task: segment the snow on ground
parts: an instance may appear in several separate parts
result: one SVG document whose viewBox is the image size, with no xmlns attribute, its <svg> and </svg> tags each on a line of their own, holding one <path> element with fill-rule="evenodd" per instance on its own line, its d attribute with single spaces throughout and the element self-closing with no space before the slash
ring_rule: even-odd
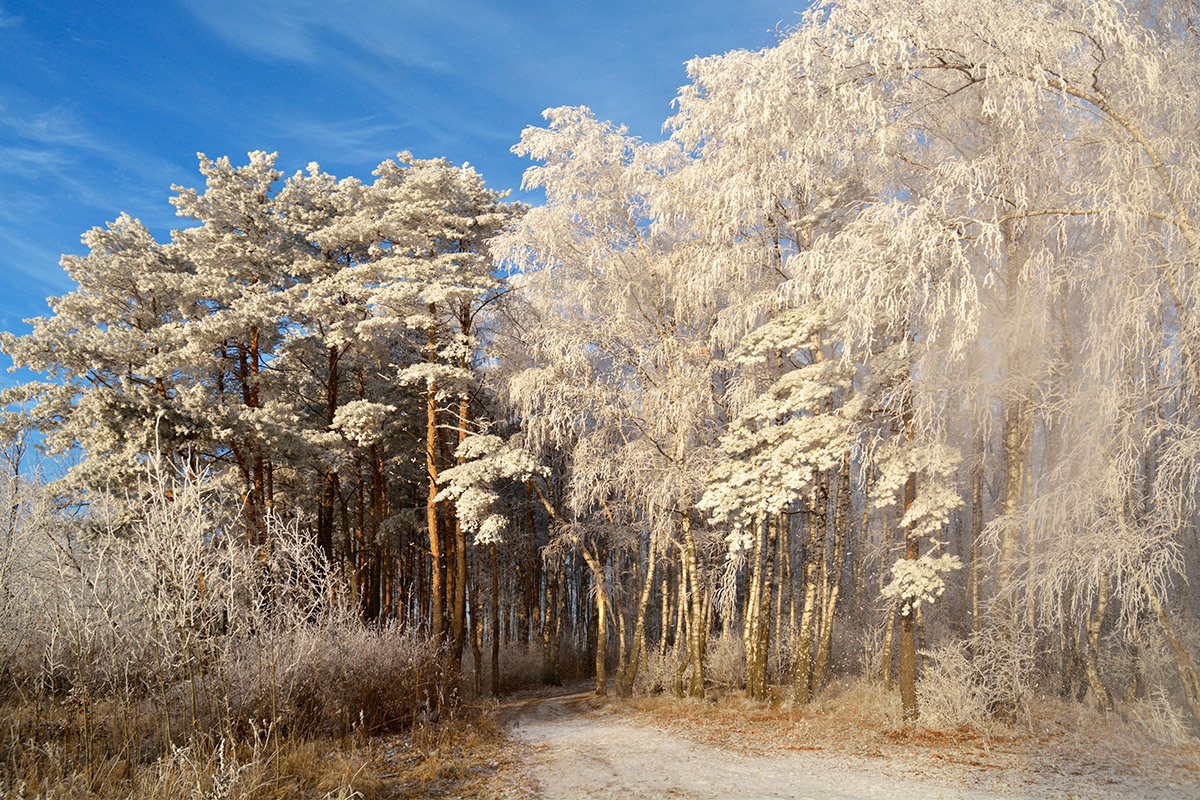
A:
<svg viewBox="0 0 1200 800">
<path fill-rule="evenodd" d="M 570 695 L 530 700 L 511 705 L 501 715 L 526 753 L 522 761 L 527 786 L 536 783 L 537 796 L 548 798 L 810 798 L 817 799 L 883 798 L 894 800 L 1024 798 L 1113 798 L 1120 800 L 1159 798 L 1200 798 L 1200 770 L 1195 757 L 1165 756 L 1123 748 L 1088 752 L 1058 736 L 1029 736 L 983 740 L 972 735 L 946 736 L 862 729 L 851 715 L 819 715 L 804 720 L 768 713 L 747 717 L 739 707 L 724 715 L 701 706 L 675 705 L 669 714 L 660 707 L 596 706 L 587 691 Z"/>
</svg>

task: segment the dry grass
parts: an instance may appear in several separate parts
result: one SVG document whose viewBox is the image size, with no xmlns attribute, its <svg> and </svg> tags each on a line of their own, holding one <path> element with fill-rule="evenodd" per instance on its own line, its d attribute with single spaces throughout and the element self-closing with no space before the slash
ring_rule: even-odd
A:
<svg viewBox="0 0 1200 800">
<path fill-rule="evenodd" d="M 248 737 L 218 738 L 209 743 L 200 738 L 144 763 L 121 753 L 101 753 L 99 742 L 93 742 L 89 762 L 81 739 L 64 712 L 45 726 L 59 732 L 58 738 L 40 741 L 10 735 L 3 740 L 3 766 L 0 770 L 0 796 L 24 800 L 100 800 L 104 798 L 127 798 L 131 800 L 283 800 L 287 798 L 324 798 L 331 800 L 356 798 L 470 796 L 488 793 L 480 790 L 503 765 L 498 755 L 503 736 L 490 709 L 465 709 L 435 722 L 423 721 L 408 732 L 376 736 L 360 734 L 344 737 L 278 737 L 264 730 Z"/>
</svg>

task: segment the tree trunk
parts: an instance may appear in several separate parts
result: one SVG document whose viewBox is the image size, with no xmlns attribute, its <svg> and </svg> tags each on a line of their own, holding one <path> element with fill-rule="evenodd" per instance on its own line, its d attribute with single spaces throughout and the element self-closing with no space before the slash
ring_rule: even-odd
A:
<svg viewBox="0 0 1200 800">
<path fill-rule="evenodd" d="M 325 474 L 323 492 L 317 519 L 317 543 L 329 564 L 333 565 L 333 540 L 334 502 L 336 495 L 337 473 L 331 469 Z M 338 404 L 338 385 L 339 381 L 338 368 L 340 357 L 340 352 L 336 344 L 328 347 L 326 399 L 326 429 L 331 431 Z"/>
<path fill-rule="evenodd" d="M 596 612 L 595 681 L 595 695 L 604 697 L 607 693 L 606 659 L 607 641 L 607 597 L 605 568 L 601 554 L 592 552 L 585 543 L 579 547 L 585 561 L 591 570 L 595 584 Z"/>
<path fill-rule="evenodd" d="M 497 561 L 496 545 L 493 541 L 490 546 L 491 564 L 491 586 L 492 590 L 491 605 L 491 692 L 494 697 L 500 696 L 500 634 L 499 571 Z"/>
<path fill-rule="evenodd" d="M 685 547 L 686 570 L 690 584 L 690 615 L 688 627 L 688 642 L 692 666 L 692 679 L 689 691 L 689 696 L 703 698 L 705 694 L 703 662 L 705 642 L 704 631 L 704 610 L 695 540 L 691 525 L 690 511 L 686 509 L 681 512 L 681 522 Z"/>
<path fill-rule="evenodd" d="M 671 561 L 669 560 L 664 564 L 660 586 L 661 592 L 659 658 L 664 657 L 671 637 L 670 624 L 672 617 L 671 595 L 669 591 L 670 583 L 670 571 Z"/>
<path fill-rule="evenodd" d="M 808 704 L 817 688 L 812 682 L 812 647 L 816 632 L 817 600 L 820 569 L 825 556 L 826 514 L 826 494 L 821 477 L 817 476 L 817 489 L 811 499 L 812 509 L 809 518 L 809 535 L 805 545 L 803 564 L 804 600 L 800 623 L 793 679 L 795 701 Z"/>
<path fill-rule="evenodd" d="M 1143 582 L 1143 588 L 1157 617 L 1162 631 L 1171 651 L 1184 689 L 1185 697 L 1191 713 L 1194 727 L 1200 730 L 1200 675 L 1191 654 L 1181 641 L 1162 601 L 1149 583 Z"/>
<path fill-rule="evenodd" d="M 847 452 L 842 461 L 836 503 L 834 525 L 833 559 L 831 567 L 826 571 L 826 581 L 825 606 L 822 612 L 823 623 L 814 668 L 814 686 L 818 687 L 824 683 L 827 665 L 831 650 L 835 615 L 841 586 L 850 513 L 849 455 Z"/>
<path fill-rule="evenodd" d="M 469 639 L 472 651 L 474 671 L 473 682 L 473 692 L 476 697 L 480 697 L 482 693 L 482 627 L 480 617 L 480 606 L 477 595 L 478 586 L 472 581 L 468 583 L 468 599 L 471 609 L 469 628 Z"/>
<path fill-rule="evenodd" d="M 562 569 L 556 564 L 547 564 L 547 581 L 542 632 L 543 682 L 550 685 L 560 685 L 561 681 L 557 668 L 557 651 L 559 647 L 559 639 L 557 635 L 561 601 L 559 595 L 559 575 Z"/>
<path fill-rule="evenodd" d="M 742 638 L 746 670 L 747 692 L 752 698 L 757 697 L 758 689 L 755 682 L 758 672 L 758 632 L 762 592 L 763 558 L 763 529 L 764 522 L 756 517 L 753 521 L 753 539 L 749 556 L 746 566 L 746 590 L 743 615 Z"/>
<path fill-rule="evenodd" d="M 914 598 L 914 607 L 910 607 L 907 613 L 902 613 L 900 622 L 899 679 L 902 704 L 902 715 L 904 720 L 915 720 L 919 713 L 916 692 L 916 647 L 915 624 L 916 611 Z M 905 486 L 905 506 L 906 514 L 916 497 L 916 473 L 910 473 Z M 906 560 L 916 560 L 919 556 L 919 541 L 906 530 Z"/>
<path fill-rule="evenodd" d="M 899 605 L 898 601 L 892 601 L 887 616 L 887 626 L 884 637 L 883 647 L 881 655 L 881 675 L 884 688 L 889 692 L 893 689 L 892 666 L 892 651 Z"/>
<path fill-rule="evenodd" d="M 975 451 L 976 463 L 972 471 L 972 511 L 969 577 L 970 609 L 973 636 L 972 641 L 972 656 L 977 658 L 980 637 L 983 622 L 980 605 L 980 589 L 981 567 L 979 548 L 982 536 L 983 518 L 983 469 L 984 447 L 983 433 L 979 433 L 976 437 Z"/>
<path fill-rule="evenodd" d="M 455 662 L 459 661 L 463 650 L 465 626 L 465 587 L 467 579 L 467 552 L 465 531 L 455 515 L 453 527 L 455 544 L 455 577 L 451 623 L 452 643 Z M 468 396 L 462 395 L 459 401 L 459 411 L 457 444 L 461 445 L 468 434 L 470 408 Z M 456 459 L 459 465 L 465 462 L 461 459 Z"/>
<path fill-rule="evenodd" d="M 638 605 L 632 644 L 633 650 L 619 689 L 620 697 L 631 697 L 634 682 L 640 666 L 640 661 L 645 648 L 645 623 L 648 604 L 654 583 L 654 577 L 656 561 L 656 547 L 653 535 L 650 536 L 647 570 Z"/>
<path fill-rule="evenodd" d="M 437 387 L 435 382 L 429 381 L 426 391 L 426 462 L 428 482 L 428 493 L 426 513 L 431 558 L 430 605 L 430 634 L 437 641 L 443 641 L 446 631 L 444 598 L 443 567 L 439 510 L 437 501 L 439 469 L 437 457 L 438 441 L 438 420 Z M 435 363 L 437 356 L 437 326 L 431 326 L 428 331 L 427 358 L 430 363 Z M 432 305 L 429 312 L 433 313 L 435 309 Z"/>
<path fill-rule="evenodd" d="M 770 601 L 774 587 L 774 562 L 779 529 L 768 520 L 767 525 L 767 539 L 764 547 L 765 555 L 762 565 L 762 576 L 759 583 L 763 597 L 766 601 L 767 611 L 763 614 L 763 602 L 758 602 L 757 625 L 754 647 L 755 654 L 754 665 L 754 674 L 747 676 L 748 692 L 753 699 L 764 700 L 767 696 L 767 670 L 770 641 Z"/>
<path fill-rule="evenodd" d="M 1106 575 L 1101 581 L 1097 589 L 1096 605 L 1089 613 L 1086 626 L 1087 646 L 1085 653 L 1085 673 L 1096 704 L 1100 710 L 1109 711 L 1113 709 L 1112 699 L 1100 676 L 1099 669 L 1099 643 L 1100 633 L 1106 612 L 1109 596 L 1109 582 Z"/>
</svg>

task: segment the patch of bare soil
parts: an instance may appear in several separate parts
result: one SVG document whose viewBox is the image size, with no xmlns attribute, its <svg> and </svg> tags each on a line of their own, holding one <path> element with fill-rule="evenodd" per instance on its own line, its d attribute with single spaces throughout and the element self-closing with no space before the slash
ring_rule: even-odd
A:
<svg viewBox="0 0 1200 800">
<path fill-rule="evenodd" d="M 500 721 L 509 726 L 518 767 L 496 773 L 486 786 L 488 796 L 566 798 L 603 797 L 640 798 L 677 797 L 702 798 L 963 798 L 967 800 L 1021 797 L 1076 798 L 1200 798 L 1200 750 L 1155 747 L 1102 720 L 1030 720 L 1014 728 L 939 732 L 899 726 L 878 711 L 877 697 L 844 696 L 800 709 L 770 708 L 732 696 L 715 703 L 657 698 L 631 702 L 605 702 L 582 690 L 561 696 L 522 698 L 500 709 Z"/>
</svg>

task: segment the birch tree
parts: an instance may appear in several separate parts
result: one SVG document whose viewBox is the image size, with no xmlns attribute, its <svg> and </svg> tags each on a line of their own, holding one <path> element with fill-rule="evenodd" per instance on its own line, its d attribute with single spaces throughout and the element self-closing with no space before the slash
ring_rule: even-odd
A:
<svg viewBox="0 0 1200 800">
<path fill-rule="evenodd" d="M 948 400 L 981 392 L 976 408 L 999 408 L 1005 467 L 1000 513 L 989 527 L 997 544 L 998 615 L 1014 619 L 1020 596 L 1043 597 L 1042 610 L 1053 619 L 1062 607 L 1053 586 L 1073 588 L 1088 605 L 1117 570 L 1125 610 L 1152 604 L 1180 571 L 1177 540 L 1151 531 L 1178 530 L 1195 516 L 1189 495 L 1155 483 L 1172 517 L 1134 532 L 1126 520 L 1132 494 L 1145 485 L 1146 421 L 1126 408 L 1167 408 L 1174 427 L 1186 402 L 1156 402 L 1163 374 L 1175 372 L 1175 387 L 1197 385 L 1186 373 L 1194 336 L 1186 291 L 1195 259 L 1195 41 L 1178 17 L 1157 17 L 1149 5 L 1131 13 L 1116 3 L 1045 2 L 998 8 L 917 0 L 903 3 L 850 2 L 821 6 L 774 49 L 698 60 L 690 65 L 694 82 L 681 95 L 674 137 L 698 154 L 694 194 L 718 208 L 722 238 L 737 242 L 770 225 L 769 214 L 804 208 L 815 188 L 832 181 L 856 181 L 862 197 L 849 221 L 831 234 L 791 238 L 776 292 L 784 300 L 822 299 L 847 319 L 842 357 L 908 341 L 911 379 L 892 409 L 909 439 L 950 442 Z M 1064 455 L 1047 473 L 1029 474 L 1039 430 L 1078 423 L 1080 451 Z M 971 376 L 964 357 L 977 340 L 1000 368 L 982 383 Z M 1066 528 L 1091 541 L 1090 571 L 1062 557 L 1065 542 L 1078 554 L 1082 542 L 1063 535 L 1065 514 L 1077 515 Z M 1141 554 L 1128 573 L 1112 565 L 1134 563 L 1112 550 L 1112 542 L 1131 545 Z M 1115 375 L 1130 376 L 1120 393 L 1104 391 Z M 1195 669 L 1180 655 L 1180 676 L 1188 686 Z M 1077 458 L 1085 473 L 1062 473 Z M 906 520 L 916 496 L 906 489 Z M 1112 454 L 1102 460 L 1084 458 L 1088 451 Z M 944 488 L 942 509 L 954 505 Z M 1172 441 L 1189 438 L 1173 427 Z"/>
</svg>

